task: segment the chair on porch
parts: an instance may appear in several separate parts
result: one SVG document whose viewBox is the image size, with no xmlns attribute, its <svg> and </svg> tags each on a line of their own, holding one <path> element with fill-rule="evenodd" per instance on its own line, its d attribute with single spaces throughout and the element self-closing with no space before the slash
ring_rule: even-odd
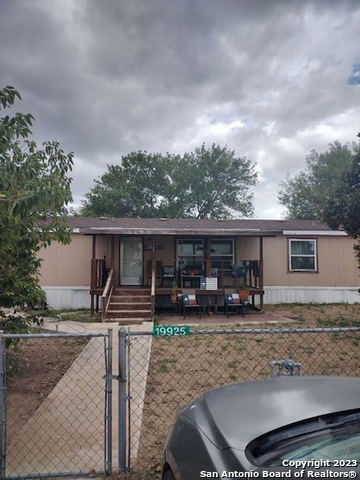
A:
<svg viewBox="0 0 360 480">
<path fill-rule="evenodd" d="M 186 309 L 196 309 L 201 319 L 201 306 L 199 301 L 195 294 L 186 294 L 182 295 L 182 302 L 183 318 L 185 318 L 186 314 Z"/>
<path fill-rule="evenodd" d="M 228 319 L 230 310 L 237 310 L 240 314 L 240 311 L 243 317 L 245 316 L 245 304 L 243 300 L 240 297 L 238 293 L 234 293 L 230 294 L 226 294 L 225 297 L 225 309 L 224 314 L 225 312 Z"/>
<path fill-rule="evenodd" d="M 162 287 L 164 283 L 164 279 L 171 280 L 172 282 L 175 278 L 175 267 L 173 266 L 164 266 L 162 267 L 161 280 L 161 285 Z"/>
</svg>

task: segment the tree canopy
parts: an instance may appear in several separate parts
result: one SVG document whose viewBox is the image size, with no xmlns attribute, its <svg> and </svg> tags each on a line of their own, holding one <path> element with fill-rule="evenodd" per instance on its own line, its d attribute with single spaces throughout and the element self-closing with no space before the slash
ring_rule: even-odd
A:
<svg viewBox="0 0 360 480">
<path fill-rule="evenodd" d="M 56 240 L 65 243 L 71 239 L 66 224 L 66 206 L 72 199 L 70 186 L 72 181 L 68 176 L 73 164 L 73 153 L 65 154 L 57 142 L 45 141 L 40 149 L 31 138 L 31 129 L 34 118 L 31 114 L 16 113 L 12 116 L 8 115 L 0 118 L 0 230 L 1 234 L 0 249 L 0 307 L 16 307 L 41 301 L 44 295 L 39 285 L 38 272 L 41 261 L 38 257 L 38 250 Z M 12 87 L 6 87 L 0 91 L 0 110 L 11 108 L 17 99 L 21 99 L 19 92 Z M 7 321 L 1 312 L 3 322 L 13 322 L 12 318 L 8 316 Z"/>
<path fill-rule="evenodd" d="M 306 219 L 317 219 L 326 223 L 333 229 L 343 228 L 350 236 L 358 240 L 354 247 L 360 268 L 360 148 L 358 144 L 342 145 L 336 141 L 327 151 L 321 154 L 313 151 L 307 159 L 307 171 L 301 172 L 293 177 L 288 177 L 282 184 L 283 189 L 279 195 L 280 202 L 288 208 L 289 218 Z"/>
<path fill-rule="evenodd" d="M 80 214 L 98 216 L 102 215 L 132 217 L 163 217 L 228 218 L 234 216 L 250 216 L 253 212 L 253 196 L 251 187 L 256 184 L 257 174 L 254 167 L 248 159 L 235 157 L 235 152 L 225 147 L 221 147 L 214 144 L 208 149 L 204 144 L 193 152 L 181 156 L 167 153 L 166 155 L 149 153 L 145 151 L 133 152 L 123 157 L 120 165 L 108 165 L 108 170 L 99 180 L 95 180 L 95 185 L 87 195 Z"/>
<path fill-rule="evenodd" d="M 327 207 L 329 201 L 340 186 L 344 176 L 352 164 L 354 153 L 358 151 L 358 146 L 354 144 L 341 145 L 341 142 L 336 141 L 332 144 L 330 144 L 328 150 L 320 154 L 314 150 L 310 154 L 306 159 L 307 169 L 291 177 L 287 176 L 286 180 L 281 183 L 282 188 L 279 193 L 279 202 L 287 208 L 287 214 L 288 218 L 301 219 L 313 219 L 324 220 L 324 213 Z"/>
<path fill-rule="evenodd" d="M 337 229 L 342 226 L 347 233 L 355 239 L 360 236 L 360 152 L 353 159 L 352 163 L 348 171 L 344 173 L 342 181 L 328 202 L 324 214 L 324 219 L 332 228 Z"/>
</svg>

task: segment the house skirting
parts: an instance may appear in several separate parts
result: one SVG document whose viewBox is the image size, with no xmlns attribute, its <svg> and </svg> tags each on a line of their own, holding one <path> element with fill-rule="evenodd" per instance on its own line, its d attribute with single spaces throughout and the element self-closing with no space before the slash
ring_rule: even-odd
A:
<svg viewBox="0 0 360 480">
<path fill-rule="evenodd" d="M 347 303 L 351 304 L 360 302 L 360 295 L 358 292 L 358 287 L 326 287 L 280 286 L 264 286 L 265 293 L 264 298 L 264 304 L 291 303 Z"/>
<path fill-rule="evenodd" d="M 265 286 L 264 304 L 291 303 L 360 303 L 360 295 L 358 292 L 358 287 L 305 287 L 299 286 L 295 287 L 283 286 Z M 45 286 L 41 288 L 46 292 L 48 306 L 55 309 L 71 308 L 70 309 L 90 308 L 90 286 Z"/>
<path fill-rule="evenodd" d="M 47 303 L 50 308 L 57 309 L 62 309 L 66 308 L 75 309 L 86 309 L 90 308 L 90 286 L 43 286 L 42 289 L 46 292 Z"/>
</svg>

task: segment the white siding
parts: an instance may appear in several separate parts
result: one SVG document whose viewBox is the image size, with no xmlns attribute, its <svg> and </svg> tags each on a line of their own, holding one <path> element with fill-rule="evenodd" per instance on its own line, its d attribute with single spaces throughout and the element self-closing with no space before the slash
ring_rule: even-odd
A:
<svg viewBox="0 0 360 480">
<path fill-rule="evenodd" d="M 85 286 L 80 286 L 78 287 L 74 286 L 64 287 L 44 286 L 41 288 L 45 291 L 48 305 L 50 308 L 59 309 L 67 308 L 74 309 L 78 309 L 83 308 L 90 309 L 90 291 L 89 287 Z"/>
<path fill-rule="evenodd" d="M 291 303 L 360 303 L 360 297 L 357 287 L 310 287 L 298 286 L 294 287 L 284 286 L 278 286 L 274 287 L 270 286 L 264 286 L 265 293 L 264 300 L 264 304 Z"/>
</svg>

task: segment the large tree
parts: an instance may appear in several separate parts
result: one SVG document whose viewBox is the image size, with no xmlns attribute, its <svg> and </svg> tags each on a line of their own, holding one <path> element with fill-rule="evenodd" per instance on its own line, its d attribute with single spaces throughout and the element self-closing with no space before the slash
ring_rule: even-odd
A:
<svg viewBox="0 0 360 480">
<path fill-rule="evenodd" d="M 71 180 L 67 174 L 72 169 L 73 155 L 64 153 L 57 142 L 45 142 L 40 149 L 31 138 L 31 129 L 34 118 L 31 114 L 17 113 L 13 116 L 7 115 L 0 118 L 0 262 L 0 307 L 21 307 L 26 304 L 37 303 L 45 298 L 39 284 L 38 272 L 41 261 L 38 256 L 39 248 L 50 244 L 53 239 L 64 243 L 70 240 L 69 230 L 66 224 L 66 206 L 72 199 L 70 186 Z M 0 111 L 14 106 L 16 98 L 21 99 L 20 94 L 12 87 L 5 87 L 0 93 Z M 0 310 L 1 320 L 5 328 L 11 324 L 15 330 L 21 323 L 18 318 L 4 317 L 3 310 Z"/>
<path fill-rule="evenodd" d="M 342 145 L 336 140 L 326 151 L 319 154 L 314 149 L 306 159 L 307 169 L 291 177 L 287 176 L 286 180 L 281 183 L 281 190 L 279 193 L 279 202 L 287 208 L 287 214 L 288 218 L 301 219 L 314 219 L 323 220 L 325 210 L 329 201 L 342 182 L 343 175 L 347 172 L 351 165 L 354 154 L 359 150 L 356 144 L 348 145 Z"/>
<path fill-rule="evenodd" d="M 108 165 L 108 170 L 100 179 L 95 181 L 95 185 L 87 195 L 81 213 L 85 215 L 98 215 L 137 217 L 166 217 L 227 218 L 240 215 L 248 216 L 253 213 L 252 187 L 256 184 L 257 176 L 254 166 L 245 158 L 236 157 L 234 151 L 213 144 L 209 149 L 204 144 L 193 152 L 181 156 L 172 154 L 151 154 L 141 151 L 131 153 L 123 157 L 120 165 Z"/>
<path fill-rule="evenodd" d="M 352 163 L 348 171 L 345 172 L 341 183 L 327 203 L 324 213 L 324 219 L 332 228 L 337 229 L 341 226 L 349 235 L 356 239 L 360 236 L 360 152 L 353 159 Z"/>
<path fill-rule="evenodd" d="M 360 181 L 360 151 L 353 158 L 350 168 L 344 174 L 341 183 L 329 200 L 324 211 L 324 219 L 332 228 L 337 229 L 342 228 L 353 238 L 358 240 L 354 247 L 358 261 L 360 266 Z"/>
<path fill-rule="evenodd" d="M 176 174 L 177 157 L 170 155 L 151 154 L 140 151 L 130 153 L 122 158 L 121 165 L 108 165 L 108 170 L 99 180 L 95 180 L 95 186 L 85 195 L 86 199 L 81 210 L 81 215 L 94 216 L 99 216 L 103 215 L 119 217 L 146 217 L 169 216 L 171 210 L 176 217 L 179 200 L 177 197 Z"/>
<path fill-rule="evenodd" d="M 204 144 L 193 152 L 184 156 L 185 164 L 185 210 L 188 215 L 200 218 L 227 218 L 234 215 L 249 216 L 253 214 L 253 199 L 251 187 L 256 184 L 257 175 L 249 159 L 236 157 L 234 151 L 214 145 L 207 149 Z M 191 172 L 187 177 L 186 172 Z"/>
</svg>

